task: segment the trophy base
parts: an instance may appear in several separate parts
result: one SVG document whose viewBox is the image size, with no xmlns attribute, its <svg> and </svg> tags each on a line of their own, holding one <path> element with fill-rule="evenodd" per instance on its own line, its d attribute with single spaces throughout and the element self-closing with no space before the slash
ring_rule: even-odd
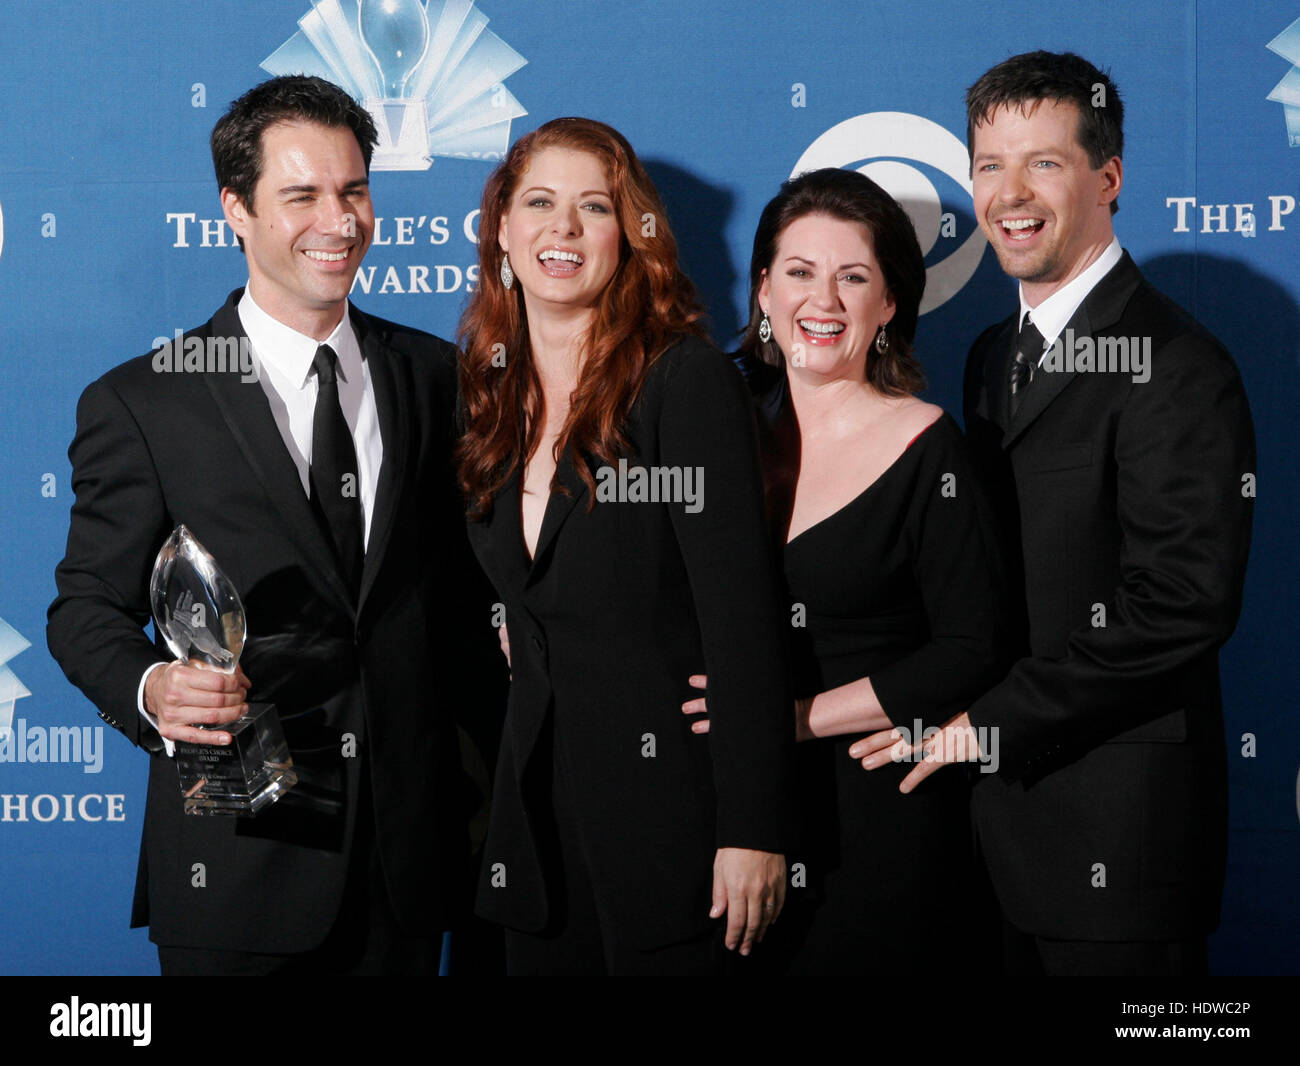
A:
<svg viewBox="0 0 1300 1066">
<path fill-rule="evenodd" d="M 176 744 L 175 759 L 179 773 L 186 814 L 201 815 L 254 816 L 277 800 L 297 784 L 297 775 L 273 704 L 261 703 L 251 705 L 248 713 L 224 729 L 232 734 L 232 743 L 226 747 L 183 743 Z"/>
<path fill-rule="evenodd" d="M 433 163 L 429 154 L 427 108 L 424 99 L 367 99 L 363 104 L 375 121 L 378 140 L 373 152 L 370 166 L 370 170 L 428 170 Z"/>
<path fill-rule="evenodd" d="M 1293 106 L 1289 105 L 1284 107 L 1290 147 L 1300 147 L 1300 106 Z"/>
</svg>

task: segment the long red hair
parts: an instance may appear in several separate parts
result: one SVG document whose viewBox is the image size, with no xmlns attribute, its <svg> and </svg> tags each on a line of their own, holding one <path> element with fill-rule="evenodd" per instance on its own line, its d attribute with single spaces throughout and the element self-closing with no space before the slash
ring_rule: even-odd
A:
<svg viewBox="0 0 1300 1066">
<path fill-rule="evenodd" d="M 458 342 L 463 353 L 458 371 L 465 429 L 457 450 L 459 479 L 474 520 L 490 514 L 493 496 L 536 449 L 542 433 L 540 381 L 532 362 L 528 328 L 521 286 L 506 290 L 499 277 L 503 253 L 497 239 L 500 222 L 535 152 L 552 147 L 586 152 L 600 159 L 622 232 L 619 265 L 595 306 L 591 327 L 583 342 L 580 377 L 555 448 L 556 461 L 570 447 L 577 472 L 595 495 L 595 482 L 588 458 L 611 464 L 627 449 L 623 426 L 651 363 L 681 334 L 705 335 L 694 287 L 678 266 L 676 242 L 654 184 L 625 138 L 610 126 L 590 119 L 570 117 L 552 120 L 519 140 L 488 179 L 483 194 L 479 224 L 479 284 L 458 326 Z"/>
</svg>

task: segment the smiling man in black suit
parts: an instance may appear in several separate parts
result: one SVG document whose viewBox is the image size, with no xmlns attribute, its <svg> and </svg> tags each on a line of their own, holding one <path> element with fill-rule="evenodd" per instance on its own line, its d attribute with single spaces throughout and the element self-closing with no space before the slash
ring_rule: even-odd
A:
<svg viewBox="0 0 1300 1066">
<path fill-rule="evenodd" d="M 975 211 L 1005 273 L 1019 281 L 1019 311 L 979 336 L 968 358 L 965 403 L 967 432 L 1000 514 L 1011 582 L 1024 609 L 1021 656 L 1005 679 L 924 746 L 932 760 L 919 762 L 903 785 L 906 791 L 947 762 L 978 756 L 978 737 L 999 734 L 1000 772 L 981 775 L 972 799 L 980 845 L 1003 912 L 1006 968 L 1016 974 L 1191 974 L 1206 971 L 1206 936 L 1218 925 L 1226 849 L 1226 762 L 1217 655 L 1239 615 L 1251 526 L 1255 456 L 1251 417 L 1236 366 L 1222 346 L 1177 306 L 1150 287 L 1114 235 L 1112 221 L 1123 179 L 1122 104 L 1111 79 L 1078 55 L 1035 52 L 1010 58 L 981 77 L 966 95 Z M 878 734 L 861 749 L 872 765 L 889 760 L 888 734 Z"/>
<path fill-rule="evenodd" d="M 473 673 L 460 635 L 465 626 L 471 560 L 450 465 L 455 395 L 454 348 L 435 337 L 366 315 L 349 305 L 348 294 L 375 227 L 367 174 L 376 133 L 369 115 L 339 88 L 318 78 L 286 77 L 265 82 L 237 100 L 212 132 L 212 150 L 225 216 L 246 254 L 249 281 L 205 324 L 186 336 L 184 349 L 251 352 L 255 374 L 239 358 L 230 372 L 147 355 L 119 366 L 85 389 L 70 452 L 76 501 L 47 631 L 51 652 L 106 720 L 152 756 L 133 925 L 149 924 L 165 974 L 436 973 L 441 938 L 467 877 L 456 730 L 450 713 L 462 699 L 456 681 Z M 158 549 L 176 524 L 185 523 L 231 578 L 245 605 L 249 629 L 239 674 L 227 675 L 180 664 L 145 636 L 150 570 Z M 186 816 L 172 754 L 173 742 L 230 743 L 226 726 L 258 699 L 277 704 L 295 763 L 326 791 L 297 788 L 255 818 Z"/>
</svg>

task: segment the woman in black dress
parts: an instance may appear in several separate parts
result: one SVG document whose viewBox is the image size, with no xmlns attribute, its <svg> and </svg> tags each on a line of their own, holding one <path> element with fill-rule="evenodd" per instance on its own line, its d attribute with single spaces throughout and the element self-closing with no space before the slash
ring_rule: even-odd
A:
<svg viewBox="0 0 1300 1066">
<path fill-rule="evenodd" d="M 933 777 L 912 795 L 899 794 L 906 762 L 867 773 L 848 750 L 862 735 L 899 726 L 907 735 L 943 724 L 999 678 L 1000 599 L 996 547 L 985 502 L 968 460 L 961 431 L 949 415 L 914 396 L 925 383 L 911 350 L 926 275 L 911 221 L 892 198 L 862 174 L 829 168 L 789 180 L 761 214 L 751 266 L 751 321 L 742 346 L 761 396 L 768 506 L 774 537 L 783 545 L 803 827 L 802 845 L 791 854 L 792 886 L 785 914 L 768 939 L 790 974 L 897 973 L 952 967 L 972 900 L 972 855 L 965 779 Z"/>
<path fill-rule="evenodd" d="M 778 582 L 764 528 L 763 491 L 749 401 L 736 367 L 703 339 L 692 286 L 678 268 L 672 233 L 652 183 L 623 136 L 601 123 L 571 117 L 548 123 L 519 141 L 486 183 L 480 220 L 480 284 L 462 322 L 461 386 L 467 428 L 460 447 L 460 478 L 471 506 L 470 540 L 507 610 L 512 677 L 477 910 L 506 927 L 507 965 L 512 974 L 715 973 L 723 966 L 722 942 L 747 954 L 781 908 L 793 816 L 789 696 L 783 664 Z M 715 680 L 713 743 L 694 737 L 679 711 L 689 675 L 706 669 Z"/>
</svg>

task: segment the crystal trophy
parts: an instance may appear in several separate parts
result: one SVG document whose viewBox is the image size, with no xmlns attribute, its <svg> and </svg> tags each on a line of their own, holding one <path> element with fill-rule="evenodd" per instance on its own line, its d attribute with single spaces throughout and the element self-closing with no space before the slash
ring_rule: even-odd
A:
<svg viewBox="0 0 1300 1066">
<path fill-rule="evenodd" d="M 150 585 L 150 601 L 156 627 L 173 653 L 188 665 L 234 673 L 246 638 L 245 614 L 237 591 L 213 558 L 182 523 L 174 530 L 156 557 Z M 271 703 L 254 703 L 245 715 L 229 725 L 198 727 L 223 730 L 233 736 L 230 745 L 211 745 L 177 742 L 174 751 L 187 815 L 255 815 L 276 801 L 297 783 L 297 777 L 276 709 Z"/>
</svg>

